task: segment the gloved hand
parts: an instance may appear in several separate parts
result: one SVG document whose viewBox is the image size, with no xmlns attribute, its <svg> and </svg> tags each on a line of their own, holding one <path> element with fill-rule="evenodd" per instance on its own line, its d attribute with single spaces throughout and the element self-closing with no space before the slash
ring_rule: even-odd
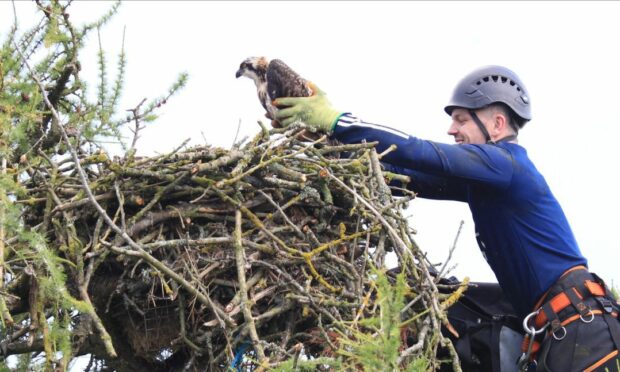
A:
<svg viewBox="0 0 620 372">
<path fill-rule="evenodd" d="M 306 124 L 320 131 L 328 133 L 332 131 L 338 119 L 342 113 L 333 108 L 327 98 L 325 93 L 318 88 L 314 83 L 308 81 L 308 87 L 312 90 L 313 94 L 309 97 L 284 97 L 274 100 L 274 105 L 278 107 L 275 119 L 283 126 L 285 127 L 299 120 Z"/>
</svg>

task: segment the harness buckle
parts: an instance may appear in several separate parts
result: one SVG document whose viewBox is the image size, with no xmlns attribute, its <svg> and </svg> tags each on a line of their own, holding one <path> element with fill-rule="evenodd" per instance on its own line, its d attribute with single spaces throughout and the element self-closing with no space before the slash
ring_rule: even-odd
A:
<svg viewBox="0 0 620 372">
<path fill-rule="evenodd" d="M 597 302 L 598 302 L 607 314 L 611 314 L 614 309 L 614 307 L 612 301 L 604 297 L 596 297 Z"/>
</svg>

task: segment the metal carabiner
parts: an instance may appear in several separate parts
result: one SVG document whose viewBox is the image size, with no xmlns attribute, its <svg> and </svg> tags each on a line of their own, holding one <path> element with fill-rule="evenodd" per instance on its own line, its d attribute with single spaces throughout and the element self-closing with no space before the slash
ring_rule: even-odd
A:
<svg viewBox="0 0 620 372">
<path fill-rule="evenodd" d="M 524 372 L 530 370 L 530 366 L 536 366 L 536 361 L 529 361 L 533 348 L 535 341 L 535 336 L 543 332 L 549 325 L 549 323 L 545 324 L 541 329 L 536 330 L 535 325 L 531 327 L 529 326 L 529 322 L 532 317 L 534 317 L 540 313 L 540 308 L 538 310 L 529 314 L 524 318 L 523 325 L 524 330 L 529 336 L 529 340 L 528 347 L 527 351 L 523 353 L 519 359 L 518 364 L 519 370 Z"/>
<path fill-rule="evenodd" d="M 523 323 L 523 327 L 526 333 L 531 334 L 533 339 L 535 335 L 542 333 L 549 325 L 547 322 L 544 326 L 537 330 L 535 329 L 535 325 L 531 327 L 529 327 L 529 322 L 531 318 L 536 316 L 540 313 L 541 309 L 538 309 L 538 310 L 527 315 L 524 319 Z"/>
<path fill-rule="evenodd" d="M 517 363 L 517 367 L 518 371 L 522 372 L 526 372 L 530 369 L 529 368 L 531 362 L 529 362 L 529 355 L 528 357 L 526 353 L 523 353 L 520 357 Z"/>
<path fill-rule="evenodd" d="M 532 370 L 534 371 L 536 370 L 537 362 L 535 359 L 530 361 L 530 357 L 532 353 L 533 347 L 535 342 L 531 333 L 530 334 L 530 338 L 527 352 L 522 353 L 517 363 L 518 370 L 521 372 L 527 372 Z"/>
</svg>

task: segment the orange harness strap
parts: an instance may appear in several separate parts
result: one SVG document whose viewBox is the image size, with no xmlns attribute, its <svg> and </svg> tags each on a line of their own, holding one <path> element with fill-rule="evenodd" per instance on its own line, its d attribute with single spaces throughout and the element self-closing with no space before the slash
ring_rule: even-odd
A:
<svg viewBox="0 0 620 372">
<path fill-rule="evenodd" d="M 554 313 L 558 313 L 563 310 L 571 304 L 571 300 L 569 296 L 566 292 L 562 292 L 550 299 L 549 303 Z M 605 295 L 605 289 L 600 284 L 590 280 L 586 280 L 585 286 L 589 291 L 592 296 L 599 297 Z M 549 318 L 543 308 L 535 318 L 535 324 L 538 329 L 549 321 Z M 568 291 L 573 290 L 579 299 L 583 299 L 584 297 L 575 287 L 568 289 Z"/>
</svg>

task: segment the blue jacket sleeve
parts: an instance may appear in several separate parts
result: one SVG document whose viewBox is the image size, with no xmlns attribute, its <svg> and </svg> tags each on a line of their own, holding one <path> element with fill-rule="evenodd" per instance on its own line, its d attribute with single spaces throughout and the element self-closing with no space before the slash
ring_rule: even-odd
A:
<svg viewBox="0 0 620 372">
<path fill-rule="evenodd" d="M 501 147 L 486 144 L 480 145 L 450 145 L 420 139 L 388 127 L 363 121 L 349 114 L 345 114 L 340 117 L 331 136 L 345 143 L 353 143 L 378 141 L 377 151 L 382 152 L 393 144 L 397 146 L 396 150 L 384 156 L 381 161 L 402 168 L 449 180 L 463 185 L 472 184 L 484 185 L 493 188 L 504 189 L 509 186 L 513 173 L 513 159 L 510 153 Z M 417 173 L 420 183 L 432 180 Z"/>
<path fill-rule="evenodd" d="M 431 199 L 461 201 L 465 202 L 467 199 L 467 190 L 465 186 L 446 177 L 442 177 L 434 176 L 410 169 L 397 166 L 383 162 L 382 165 L 386 171 L 407 176 L 410 178 L 411 182 L 406 185 L 402 185 L 400 181 L 393 181 L 388 185 L 394 187 L 405 188 L 416 193 L 419 197 Z M 399 197 L 403 194 L 397 191 L 393 194 Z"/>
</svg>

